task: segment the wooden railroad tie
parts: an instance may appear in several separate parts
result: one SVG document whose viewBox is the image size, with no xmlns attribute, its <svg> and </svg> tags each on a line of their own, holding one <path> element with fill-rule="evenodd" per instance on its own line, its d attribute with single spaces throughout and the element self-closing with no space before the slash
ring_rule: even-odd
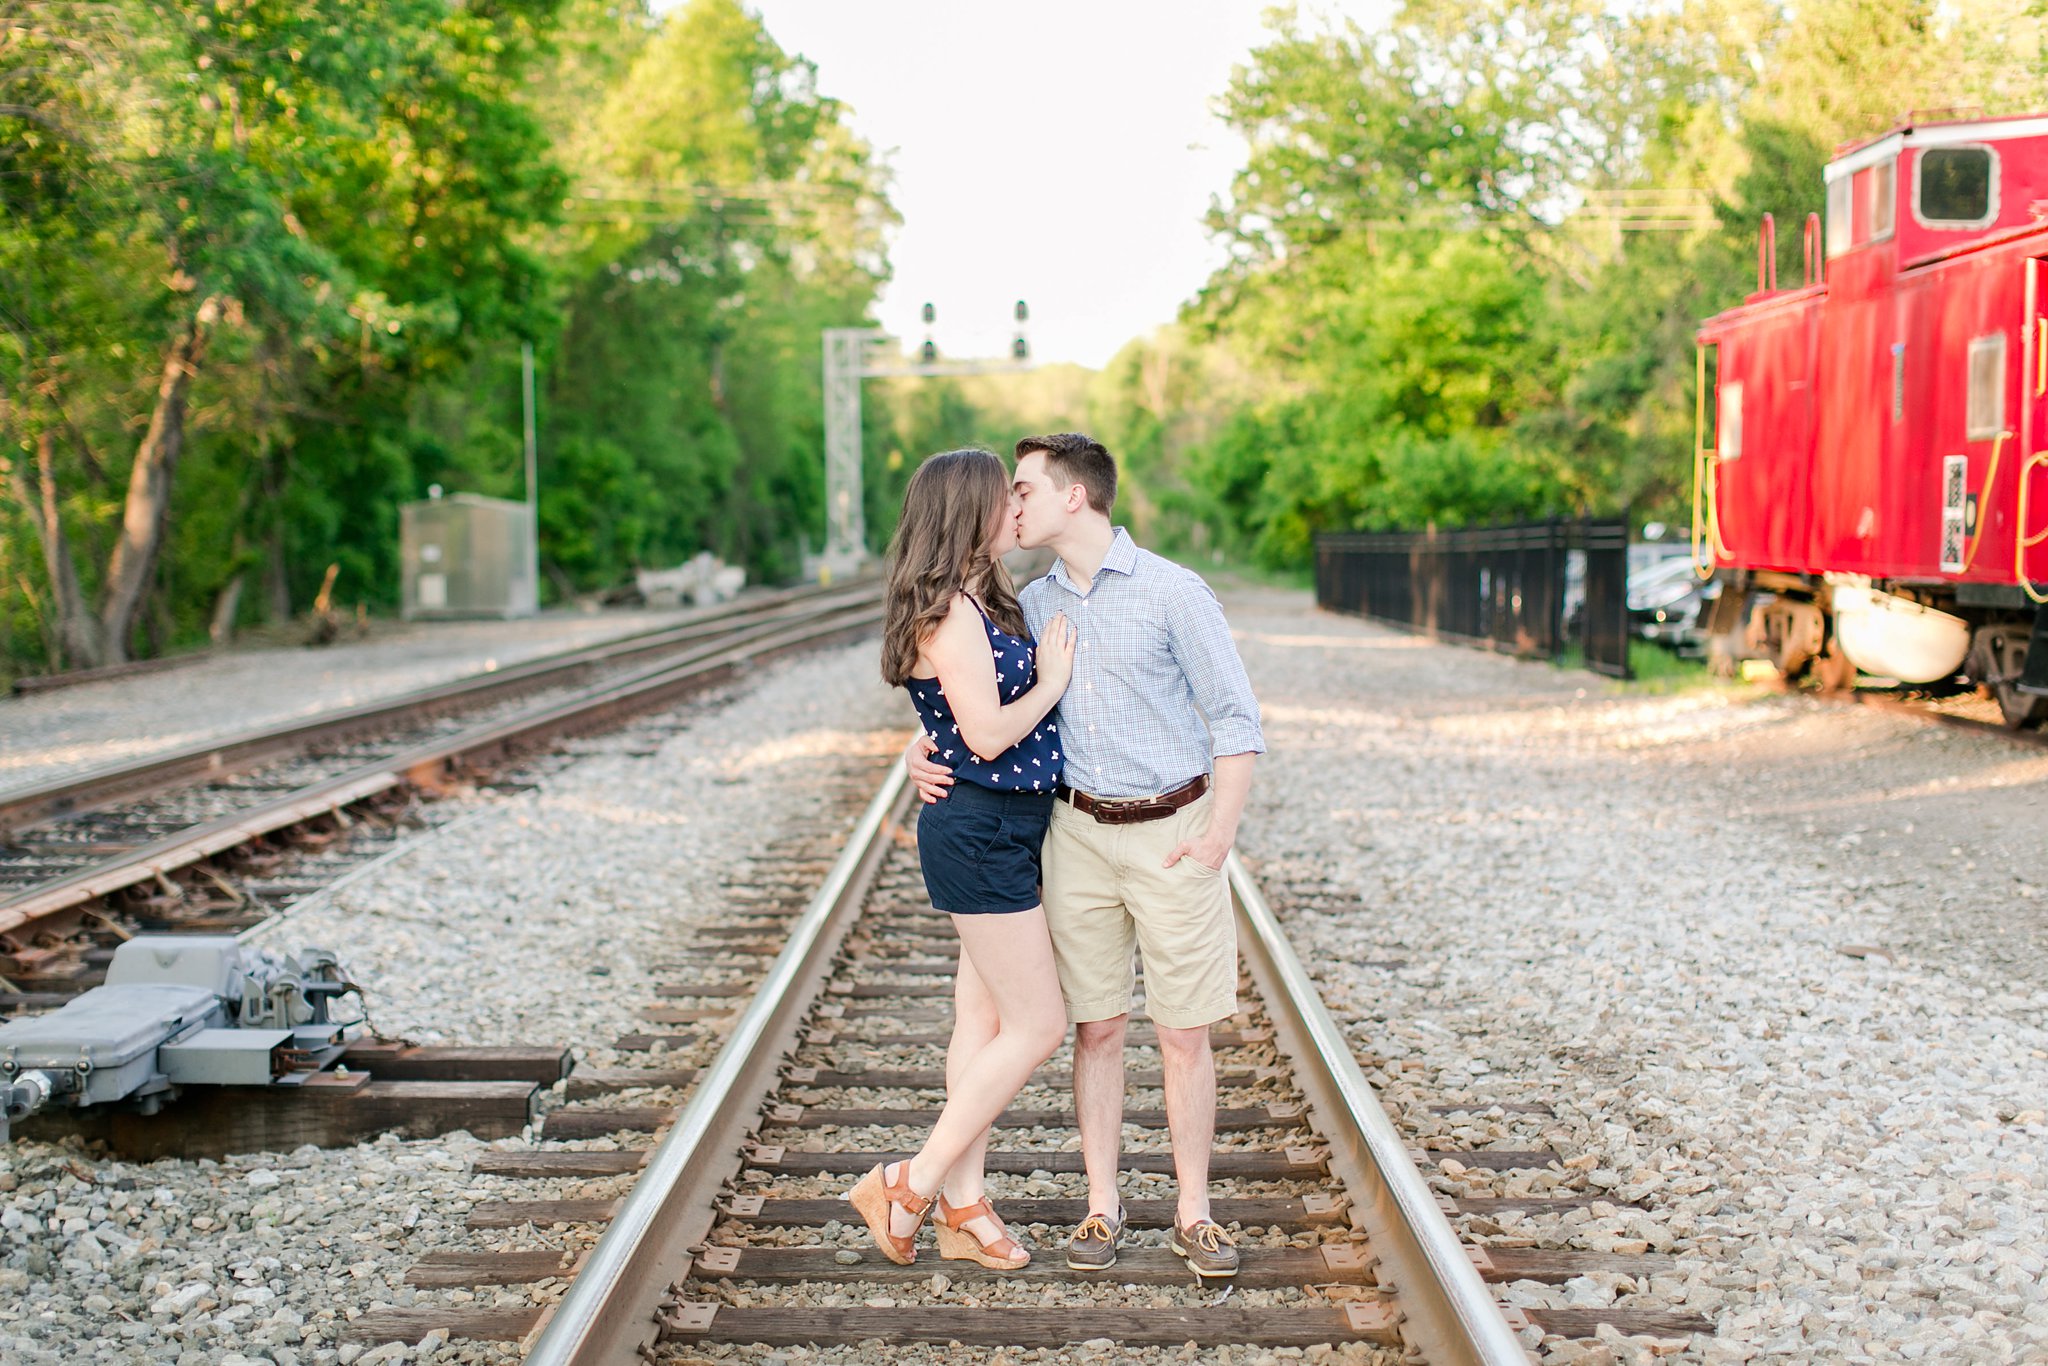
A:
<svg viewBox="0 0 2048 1366">
<path fill-rule="evenodd" d="M 307 1143 L 334 1147 L 388 1132 L 415 1139 L 463 1129 L 482 1139 L 514 1138 L 531 1122 L 542 1086 L 552 1084 L 570 1064 L 568 1051 L 559 1047 L 450 1049 L 363 1044 L 344 1057 L 381 1066 L 379 1070 L 317 1073 L 296 1086 L 190 1087 L 153 1117 L 111 1109 L 98 1113 L 47 1111 L 17 1123 L 16 1134 L 53 1142 L 71 1136 L 104 1142 L 115 1155 L 130 1160 L 219 1158 L 237 1152 L 284 1151 Z"/>
<path fill-rule="evenodd" d="M 785 1080 L 792 1086 L 846 1089 L 898 1089 L 943 1092 L 947 1081 L 942 1069 L 892 1069 L 878 1068 L 856 1071 L 796 1067 L 785 1070 Z M 1284 1074 L 1278 1068 L 1217 1067 L 1216 1080 L 1219 1088 L 1255 1086 L 1262 1082 L 1280 1080 Z M 1072 1073 L 1061 1069 L 1042 1069 L 1031 1076 L 1028 1087 L 1051 1091 L 1064 1091 L 1072 1086 Z M 1133 1087 L 1162 1087 L 1163 1075 L 1158 1068 L 1133 1068 L 1126 1071 L 1126 1085 Z M 574 1094 L 576 1082 L 572 1080 L 570 1093 Z"/>
<path fill-rule="evenodd" d="M 929 1031 L 914 1033 L 890 1033 L 871 1035 L 848 1035 L 848 1041 L 875 1047 L 919 1046 L 926 1045 L 943 1047 L 951 1041 L 950 1032 Z M 890 1009 L 866 1009 L 854 1007 L 846 1011 L 847 1018 L 876 1017 L 907 1022 L 951 1023 L 951 1012 L 934 1011 L 918 1012 Z M 1270 1043 L 1273 1039 L 1269 1029 L 1213 1029 L 1210 1034 L 1211 1048 L 1224 1049 Z M 1149 1027 L 1133 1023 L 1126 1040 L 1127 1049 L 1156 1047 L 1156 1036 Z M 804 1042 L 813 1047 L 828 1047 L 839 1039 L 839 1032 L 829 1028 L 812 1027 L 804 1035 Z M 651 1012 L 642 1012 L 644 1018 Z"/>
<path fill-rule="evenodd" d="M 545 1248 L 498 1251 L 439 1250 L 427 1252 L 405 1275 L 405 1284 L 438 1288 L 526 1284 L 554 1278 L 572 1277 L 577 1265 L 566 1262 L 562 1250 Z"/>
<path fill-rule="evenodd" d="M 449 1337 L 481 1341 L 518 1342 L 532 1332 L 545 1310 L 539 1306 L 499 1309 L 451 1306 L 441 1307 L 379 1309 L 368 1311 L 343 1325 L 341 1338 L 351 1341 L 414 1343 L 436 1329 L 446 1332 Z"/>
<path fill-rule="evenodd" d="M 739 1309 L 724 1305 L 680 1303 L 663 1315 L 662 1336 L 667 1341 L 753 1343 L 772 1346 L 838 1346 L 870 1341 L 989 1346 L 1060 1344 L 1109 1339 L 1127 1346 L 1239 1343 L 1273 1346 L 1304 1346 L 1359 1341 L 1400 1346 L 1393 1308 L 1370 1300 L 1338 1306 L 1290 1305 L 1262 1308 L 1232 1305 L 1179 1308 L 1089 1307 L 979 1308 L 952 1313 L 937 1313 L 931 1308 L 806 1307 L 800 1315 L 784 1307 Z"/>
<path fill-rule="evenodd" d="M 479 1154 L 471 1168 L 476 1174 L 524 1178 L 597 1178 L 632 1173 L 644 1166 L 651 1150 L 580 1151 L 540 1150 L 521 1152 L 496 1151 Z"/>
<path fill-rule="evenodd" d="M 1348 1203 L 1340 1197 L 1312 1193 L 1303 1197 L 1216 1198 L 1211 1201 L 1212 1215 L 1220 1225 L 1297 1230 L 1346 1225 Z M 781 1199 L 743 1194 L 726 1198 L 721 1207 L 727 1218 L 736 1223 L 776 1227 L 817 1227 L 827 1224 L 857 1222 L 860 1217 L 843 1197 Z M 1085 1197 L 1006 1197 L 1001 1201 L 1004 1222 L 1017 1227 L 1039 1226 L 1066 1227 L 1078 1224 L 1089 1212 Z M 1124 1202 L 1130 1227 L 1170 1229 L 1176 1217 L 1176 1202 L 1163 1199 L 1129 1199 Z"/>
<path fill-rule="evenodd" d="M 603 1107 L 571 1105 L 549 1112 L 542 1124 L 548 1138 L 592 1138 L 623 1131 L 648 1131 L 666 1126 L 674 1116 L 673 1107 Z M 808 1129 L 890 1127 L 933 1123 L 937 1110 L 831 1109 L 780 1104 L 771 1106 L 762 1119 L 764 1127 Z M 1299 1128 L 1306 1124 L 1305 1109 L 1296 1102 L 1257 1107 L 1219 1108 L 1215 1120 L 1216 1132 L 1235 1132 L 1273 1128 Z M 995 1123 L 1002 1128 L 1074 1128 L 1076 1121 L 1072 1110 L 1006 1110 Z M 1126 1127 L 1165 1129 L 1168 1120 L 1164 1110 L 1125 1110 L 1122 1121 Z"/>
<path fill-rule="evenodd" d="M 1269 1180 L 1312 1180 L 1328 1171 L 1328 1151 L 1323 1147 L 1303 1145 L 1274 1150 L 1219 1149 L 1211 1154 L 1211 1175 L 1220 1179 Z M 784 1176 L 860 1175 L 876 1164 L 906 1161 L 914 1154 L 904 1151 L 806 1152 L 773 1145 L 754 1145 L 748 1149 L 742 1167 Z M 1084 1171 L 1080 1153 L 1073 1151 L 1001 1150 L 987 1152 L 985 1168 L 991 1175 L 1078 1174 Z M 1126 1173 L 1172 1174 L 1174 1170 L 1170 1151 L 1124 1151 L 1120 1157 L 1120 1169 Z"/>
<path fill-rule="evenodd" d="M 964 1260 L 933 1261 L 928 1257 L 911 1266 L 898 1266 L 872 1247 L 858 1250 L 859 1260 L 848 1264 L 840 1258 L 844 1248 L 821 1247 L 708 1247 L 692 1260 L 690 1278 L 705 1281 L 729 1280 L 770 1284 L 863 1282 L 899 1286 L 928 1282 L 935 1272 L 944 1274 L 956 1285 L 990 1283 L 1053 1286 L 1087 1282 L 1088 1276 L 1065 1267 L 1063 1259 L 1041 1248 L 1030 1265 L 1018 1270 L 990 1270 Z M 1246 1253 L 1242 1270 L 1231 1282 L 1240 1289 L 1296 1288 L 1314 1284 L 1370 1285 L 1369 1261 L 1361 1244 L 1341 1243 L 1314 1247 L 1259 1248 Z M 1188 1286 L 1193 1278 L 1184 1259 L 1164 1247 L 1122 1247 L 1114 1267 L 1099 1278 L 1117 1284 Z"/>
</svg>

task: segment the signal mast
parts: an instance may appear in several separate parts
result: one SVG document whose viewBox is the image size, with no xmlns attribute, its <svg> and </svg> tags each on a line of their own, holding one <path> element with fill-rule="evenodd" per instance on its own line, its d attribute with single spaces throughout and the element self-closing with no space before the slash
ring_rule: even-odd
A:
<svg viewBox="0 0 2048 1366">
<path fill-rule="evenodd" d="M 829 328 L 822 332 L 827 511 L 826 548 L 807 567 L 807 577 L 825 582 L 855 573 L 868 562 L 862 487 L 862 381 L 869 378 L 906 377 L 948 377 L 1021 372 L 1035 368 L 1026 332 L 1029 316 L 1028 304 L 1020 298 L 1013 307 L 1013 336 L 1008 357 L 944 360 L 929 330 L 936 320 L 936 306 L 926 301 L 920 313 L 926 332 L 913 360 L 882 354 L 891 337 L 875 328 Z"/>
</svg>

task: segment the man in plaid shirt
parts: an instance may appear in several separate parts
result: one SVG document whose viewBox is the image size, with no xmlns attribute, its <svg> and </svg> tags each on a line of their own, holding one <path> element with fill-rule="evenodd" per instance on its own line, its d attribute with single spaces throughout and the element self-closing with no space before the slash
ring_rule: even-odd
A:
<svg viewBox="0 0 2048 1366">
<path fill-rule="evenodd" d="M 1124 1087 L 1124 1034 L 1133 998 L 1132 949 L 1143 955 L 1146 1010 L 1156 1028 L 1179 1193 L 1172 1247 L 1204 1279 L 1233 1276 L 1240 1260 L 1228 1234 L 1211 1217 L 1207 1186 L 1215 1116 L 1215 1074 L 1208 1027 L 1236 1012 L 1236 946 L 1229 892 L 1221 873 L 1249 792 L 1255 756 L 1264 750 L 1258 707 L 1217 600 L 1197 574 L 1141 549 L 1109 519 L 1117 485 L 1115 462 L 1099 441 L 1066 432 L 1018 442 L 1015 478 L 1019 545 L 1052 548 L 1059 556 L 1050 573 L 1024 587 L 1019 599 L 1033 636 L 1062 611 L 1078 632 L 1073 678 L 1057 709 L 1065 769 L 1043 855 L 1044 905 L 1069 1016 L 1076 1025 L 1074 1091 L 1089 1186 L 1089 1212 L 1069 1241 L 1068 1265 L 1087 1270 L 1112 1267 L 1125 1220 L 1117 1186 Z M 911 771 L 927 801 L 941 797 L 951 776 L 918 753 Z"/>
</svg>

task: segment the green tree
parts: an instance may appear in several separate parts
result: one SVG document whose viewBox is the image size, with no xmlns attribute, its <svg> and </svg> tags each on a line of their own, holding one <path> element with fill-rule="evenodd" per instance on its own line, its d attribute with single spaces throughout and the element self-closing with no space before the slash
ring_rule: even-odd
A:
<svg viewBox="0 0 2048 1366">
<path fill-rule="evenodd" d="M 1841 0 L 1794 8 L 1753 1 L 1665 6 L 1408 0 L 1380 30 L 1311 22 L 1284 10 L 1220 104 L 1251 153 L 1209 224 L 1230 255 L 1185 315 L 1197 345 L 1247 366 L 1257 391 L 1227 409 L 1214 433 L 1175 456 L 1189 487 L 1175 514 L 1208 523 L 1222 540 L 1276 563 L 1303 564 L 1316 530 L 1618 509 L 1669 519 L 1689 495 L 1696 325 L 1753 289 L 1758 219 L 1777 219 L 1780 279 L 1797 282 L 1804 215 L 1819 208 L 1829 147 L 1880 132 L 1908 107 L 1952 104 L 1957 94 L 2032 106 L 2042 94 L 2041 17 L 2018 0 L 1979 0 L 1949 8 Z M 1714 217 L 1687 232 L 1626 233 L 1608 204 L 1672 190 L 1706 196 Z M 1141 446 L 1149 431 L 1125 385 L 1116 406 Z"/>
<path fill-rule="evenodd" d="M 770 579 L 795 573 L 807 539 L 823 529 L 821 330 L 862 323 L 887 272 L 882 233 L 895 221 L 873 153 L 846 127 L 846 110 L 818 89 L 815 66 L 785 52 L 737 0 L 694 0 L 645 29 L 605 90 L 601 108 L 560 107 L 579 127 L 555 132 L 570 157 L 575 211 L 554 245 L 569 281 L 563 307 L 567 325 L 545 356 L 549 374 L 544 412 L 543 549 L 562 588 L 588 589 L 612 582 L 635 566 L 669 564 L 708 548 Z M 589 505 L 566 462 L 589 459 L 604 446 L 638 476 L 604 487 L 645 489 L 639 516 L 595 542 L 572 527 Z"/>
<path fill-rule="evenodd" d="M 157 643 L 177 626 L 175 597 L 238 572 L 237 556 L 200 541 L 208 567 L 163 564 L 180 506 L 236 508 L 233 517 L 202 516 L 201 533 L 240 538 L 253 489 L 280 489 L 275 453 L 330 437 L 336 458 L 312 466 L 358 494 L 389 443 L 360 427 L 418 377 L 453 365 L 483 333 L 523 324 L 543 295 L 540 263 L 516 238 L 559 194 L 532 122 L 511 96 L 554 0 L 505 0 L 451 9 L 432 0 L 378 0 L 333 10 L 276 0 L 191 0 L 159 5 L 16 0 L 24 22 L 5 30 L 22 103 L 9 107 L 8 221 L 0 230 L 0 310 L 9 320 L 3 423 L 19 506 L 43 547 L 62 655 L 79 664 L 125 659 L 144 601 L 156 593 L 162 612 L 147 622 Z M 140 428 L 122 480 L 98 453 Z M 36 498 L 28 497 L 21 453 L 34 450 Z M 206 432 L 195 442 L 190 416 L 206 411 Z"/>
</svg>

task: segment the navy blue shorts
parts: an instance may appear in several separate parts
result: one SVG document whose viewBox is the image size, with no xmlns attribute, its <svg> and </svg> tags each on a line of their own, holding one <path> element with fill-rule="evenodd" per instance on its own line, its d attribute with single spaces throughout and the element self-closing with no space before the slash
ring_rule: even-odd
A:
<svg viewBox="0 0 2048 1366">
<path fill-rule="evenodd" d="M 966 781 L 957 781 L 940 802 L 919 806 L 917 832 L 920 863 L 932 905 L 951 914 L 1016 913 L 1040 904 L 1040 850 L 1050 819 L 1054 795 L 1049 792 L 1001 792 Z"/>
</svg>

